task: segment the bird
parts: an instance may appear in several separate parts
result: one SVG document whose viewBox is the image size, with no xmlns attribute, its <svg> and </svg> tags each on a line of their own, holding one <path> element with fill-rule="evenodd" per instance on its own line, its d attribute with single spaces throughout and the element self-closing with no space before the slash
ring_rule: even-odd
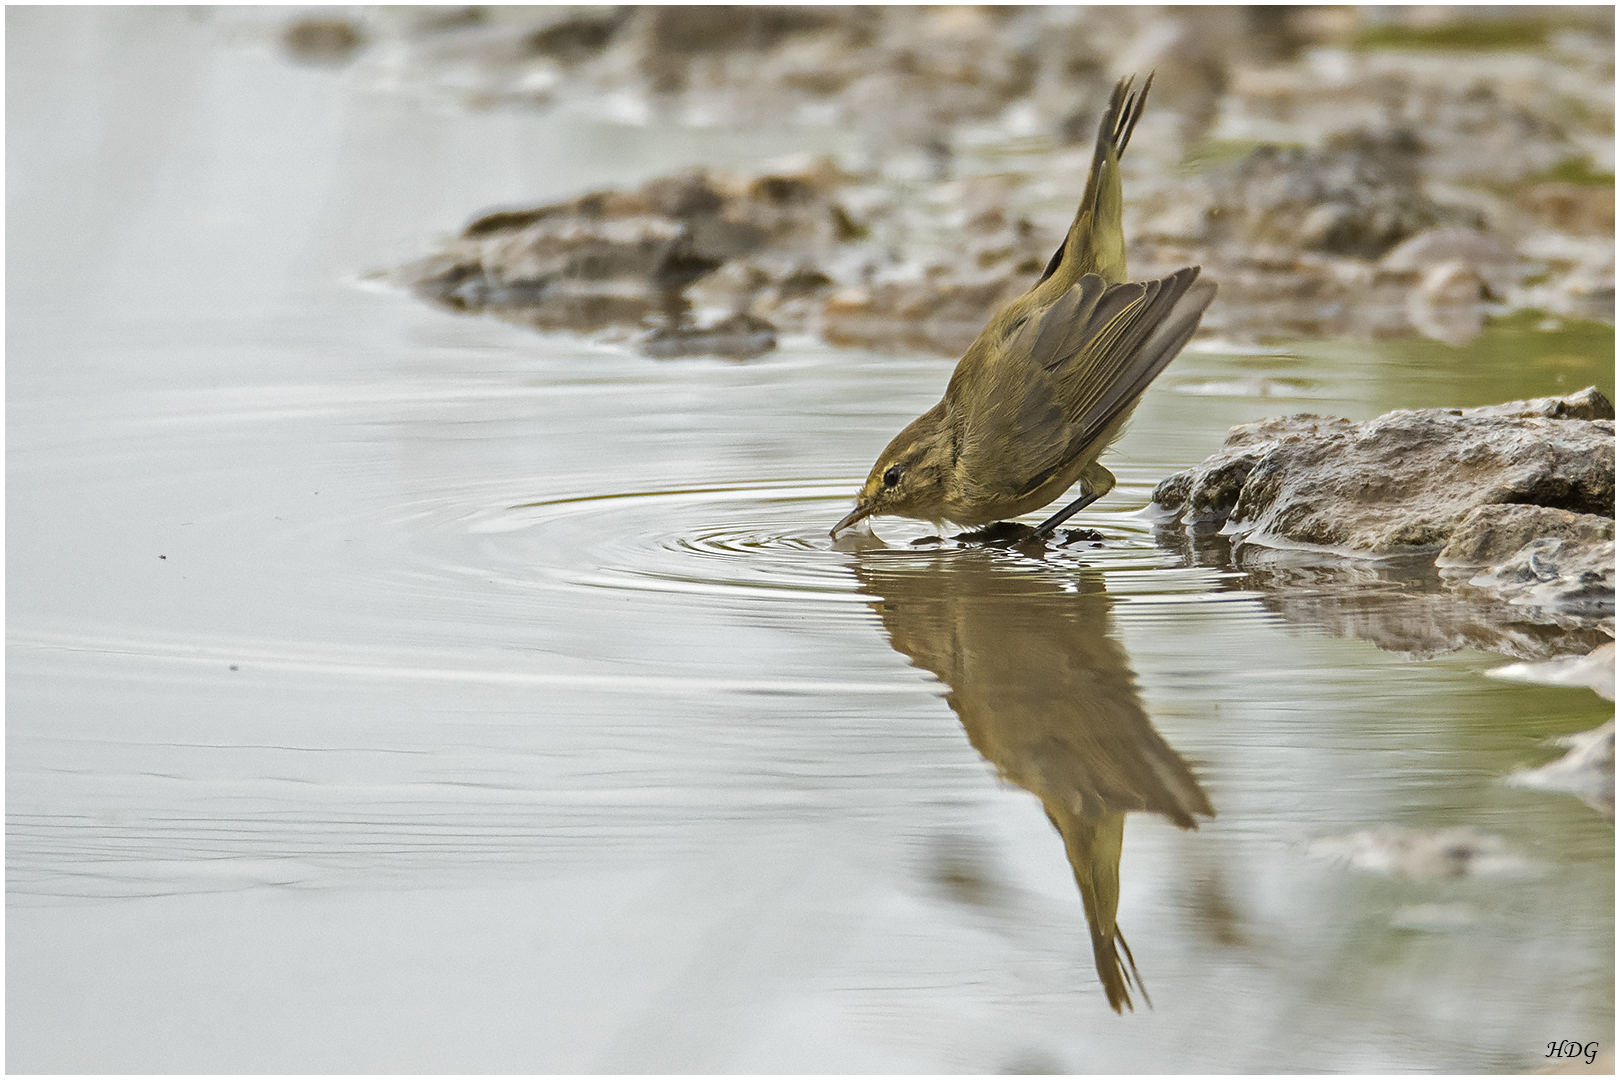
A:
<svg viewBox="0 0 1620 1080">
<path fill-rule="evenodd" d="M 1152 281 L 1127 281 L 1120 159 L 1141 116 L 1152 81 L 1151 73 L 1138 92 L 1130 75 L 1116 84 L 1100 125 L 1087 183 L 1074 221 L 1035 286 L 997 311 L 958 363 L 941 401 L 898 434 L 879 456 L 857 496 L 856 507 L 830 530 L 832 536 L 868 517 L 892 515 L 978 527 L 1039 510 L 1080 482 L 1081 495 L 1035 528 L 1016 526 L 1022 540 L 1045 540 L 1063 521 L 1110 491 L 1117 481 L 1098 459 L 1119 438 L 1143 393 L 1190 339 L 1217 290 L 1193 265 Z"/>
</svg>

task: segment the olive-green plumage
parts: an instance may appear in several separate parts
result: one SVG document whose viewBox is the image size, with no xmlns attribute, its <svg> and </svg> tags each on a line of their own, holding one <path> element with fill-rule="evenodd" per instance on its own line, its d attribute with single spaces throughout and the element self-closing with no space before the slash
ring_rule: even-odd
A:
<svg viewBox="0 0 1620 1080">
<path fill-rule="evenodd" d="M 1199 281 L 1196 266 L 1147 282 L 1127 282 L 1120 160 L 1144 106 L 1151 76 L 1138 93 L 1128 77 L 1117 85 L 1102 123 L 1085 192 L 1069 232 L 1040 280 L 1029 291 L 997 312 L 958 364 L 942 401 L 902 431 L 881 454 L 859 493 L 855 510 L 834 527 L 833 534 L 867 516 L 890 514 L 975 527 L 1040 509 L 1081 481 L 1083 497 L 1039 528 L 1041 534 L 1112 488 L 1115 480 L 1097 459 L 1118 438 L 1143 392 L 1190 338 L 1215 291 L 1213 283 Z"/>
</svg>

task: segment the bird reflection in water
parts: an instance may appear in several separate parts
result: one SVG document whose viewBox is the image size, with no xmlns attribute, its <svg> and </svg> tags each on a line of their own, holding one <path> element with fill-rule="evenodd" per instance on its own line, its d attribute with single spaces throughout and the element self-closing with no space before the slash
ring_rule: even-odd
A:
<svg viewBox="0 0 1620 1080">
<path fill-rule="evenodd" d="M 1090 927 L 1096 968 L 1114 1011 L 1132 1006 L 1131 987 L 1151 1006 L 1116 918 L 1125 814 L 1134 810 L 1161 813 L 1183 828 L 1196 828 L 1195 815 L 1214 816 L 1214 810 L 1188 765 L 1154 729 L 1142 705 L 1125 649 L 1109 635 L 1112 602 L 1099 575 L 1011 553 L 974 546 L 923 552 L 881 549 L 861 551 L 853 568 L 862 591 L 879 598 L 873 602 L 893 647 L 950 687 L 946 700 L 960 719 L 973 746 L 994 765 L 1003 778 L 1037 796 L 1064 841 Z"/>
</svg>

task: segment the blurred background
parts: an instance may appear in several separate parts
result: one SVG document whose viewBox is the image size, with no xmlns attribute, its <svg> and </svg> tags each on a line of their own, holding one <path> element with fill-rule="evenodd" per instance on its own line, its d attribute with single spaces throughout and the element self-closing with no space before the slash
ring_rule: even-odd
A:
<svg viewBox="0 0 1620 1080">
<path fill-rule="evenodd" d="M 1612 674 L 1488 678 L 1507 663 L 1567 660 L 1612 639 L 1612 601 L 1579 611 L 1517 607 L 1423 564 L 1244 564 L 1221 539 L 1158 529 L 1141 511 L 1159 481 L 1216 453 L 1231 426 L 1302 411 L 1365 421 L 1395 408 L 1465 407 L 1614 387 L 1614 32 L 1612 7 L 423 7 L 7 9 L 7 1069 L 13 1071 L 701 1071 L 1509 1071 L 1613 1067 L 1612 726 L 1607 789 L 1535 772 L 1612 715 Z M 872 547 L 836 549 L 825 536 L 886 439 L 938 398 L 955 360 L 994 310 L 1037 277 L 1075 211 L 1107 93 L 1124 74 L 1155 80 L 1123 167 L 1133 277 L 1200 263 L 1222 289 L 1197 340 L 1154 386 L 1109 462 L 1121 485 L 1078 520 L 1104 540 L 1005 560 L 921 545 L 926 524 L 881 521 Z M 1181 803 L 1126 790 L 1119 916 L 1155 1006 L 1116 1017 L 1099 986 L 1074 868 L 1045 811 L 1056 777 L 1086 785 L 1136 772 L 1181 776 Z"/>
</svg>

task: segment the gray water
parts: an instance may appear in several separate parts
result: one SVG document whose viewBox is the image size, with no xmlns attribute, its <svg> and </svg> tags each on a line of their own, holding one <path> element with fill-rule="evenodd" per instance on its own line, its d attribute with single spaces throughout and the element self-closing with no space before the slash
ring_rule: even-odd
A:
<svg viewBox="0 0 1620 1080">
<path fill-rule="evenodd" d="M 877 449 L 942 392 L 950 360 L 832 349 L 806 337 L 754 363 L 643 360 L 632 348 L 457 316 L 356 284 L 364 271 L 416 257 L 482 207 L 634 182 L 688 163 L 725 166 L 837 143 L 837 133 L 689 131 L 628 127 L 562 115 L 438 110 L 367 86 L 351 71 L 308 70 L 185 11 L 14 9 L 7 13 L 7 1068 L 11 1071 L 1120 1071 L 1516 1071 L 1543 1064 L 1548 1041 L 1613 1038 L 1613 828 L 1575 798 L 1505 786 L 1506 773 L 1555 756 L 1547 737 L 1594 727 L 1609 710 L 1589 691 L 1509 685 L 1482 676 L 1504 658 L 1464 649 L 1424 659 L 1382 649 L 1325 606 L 1278 605 L 1244 572 L 1161 545 L 1139 511 L 1158 479 L 1213 452 L 1230 424 L 1301 409 L 1364 418 L 1395 406 L 1467 405 L 1612 381 L 1612 332 L 1495 336 L 1473 351 L 1315 343 L 1260 354 L 1195 346 L 1153 388 L 1111 461 L 1120 487 L 1075 521 L 1107 539 L 1030 555 L 913 547 L 926 525 L 879 520 L 884 546 L 828 540 Z M 954 642 L 983 639 L 1048 703 L 1108 685 L 1193 772 L 1218 815 L 1189 832 L 1150 812 L 1127 819 L 1119 917 L 1155 1007 L 1108 1011 L 1064 845 L 1016 774 L 1017 746 L 992 765 L 980 748 L 1050 721 L 945 658 Z M 1312 842 L 1382 825 L 1477 828 L 1515 853 L 1502 874 L 1393 880 L 1310 855 Z M 1371 622 L 1401 584 L 1341 581 Z"/>
</svg>

